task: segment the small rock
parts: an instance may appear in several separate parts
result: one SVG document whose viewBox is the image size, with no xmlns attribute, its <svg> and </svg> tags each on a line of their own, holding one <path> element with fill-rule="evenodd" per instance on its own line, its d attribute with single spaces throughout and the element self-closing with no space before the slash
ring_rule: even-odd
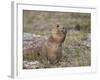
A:
<svg viewBox="0 0 100 80">
<path fill-rule="evenodd" d="M 44 66 L 44 65 L 37 61 L 24 61 L 23 64 L 23 68 L 26 69 L 34 69 L 43 68 Z"/>
</svg>

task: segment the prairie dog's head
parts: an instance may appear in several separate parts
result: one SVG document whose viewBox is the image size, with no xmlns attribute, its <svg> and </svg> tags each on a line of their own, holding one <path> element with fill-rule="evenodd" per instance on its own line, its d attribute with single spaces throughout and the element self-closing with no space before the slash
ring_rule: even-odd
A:
<svg viewBox="0 0 100 80">
<path fill-rule="evenodd" d="M 66 34 L 67 33 L 67 29 L 64 27 L 57 24 L 52 30 L 52 34 L 60 34 L 58 35 Z"/>
<path fill-rule="evenodd" d="M 67 31 L 65 27 L 58 25 L 57 25 L 52 29 L 51 33 L 53 38 L 57 39 L 59 41 L 64 41 L 66 36 Z"/>
</svg>

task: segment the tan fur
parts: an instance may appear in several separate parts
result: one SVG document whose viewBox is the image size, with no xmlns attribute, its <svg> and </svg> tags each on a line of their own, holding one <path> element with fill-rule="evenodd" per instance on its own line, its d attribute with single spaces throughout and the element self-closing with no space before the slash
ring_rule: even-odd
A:
<svg viewBox="0 0 100 80">
<path fill-rule="evenodd" d="M 66 35 L 66 29 L 64 27 L 60 27 L 58 24 L 53 30 L 52 28 L 51 34 L 46 43 L 45 44 L 45 55 L 51 64 L 55 64 L 55 63 L 59 62 L 60 58 L 61 60 L 62 54 L 62 43 L 64 42 Z"/>
</svg>

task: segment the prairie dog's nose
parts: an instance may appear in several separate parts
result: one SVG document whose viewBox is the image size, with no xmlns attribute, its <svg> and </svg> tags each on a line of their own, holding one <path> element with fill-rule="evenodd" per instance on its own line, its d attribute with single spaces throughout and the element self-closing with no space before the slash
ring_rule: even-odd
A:
<svg viewBox="0 0 100 80">
<path fill-rule="evenodd" d="M 67 33 L 67 31 L 66 27 L 63 27 L 61 30 L 62 32 Z"/>
</svg>

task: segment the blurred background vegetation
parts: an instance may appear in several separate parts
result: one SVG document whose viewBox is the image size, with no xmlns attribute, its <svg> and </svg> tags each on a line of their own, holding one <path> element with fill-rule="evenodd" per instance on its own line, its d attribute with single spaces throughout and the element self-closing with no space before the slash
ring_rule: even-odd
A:
<svg viewBox="0 0 100 80">
<path fill-rule="evenodd" d="M 61 24 L 59 25 L 63 26 L 67 28 L 67 33 L 63 48 L 63 56 L 62 61 L 60 66 L 62 67 L 73 66 L 87 66 L 91 65 L 91 49 L 90 45 L 91 39 L 90 41 L 91 31 L 91 14 L 89 13 L 83 13 L 67 12 L 60 12 L 44 11 L 39 11 L 27 10 L 23 10 L 23 32 L 26 33 L 30 33 L 43 36 L 47 36 L 47 38 L 50 34 L 50 30 L 57 24 Z"/>
<path fill-rule="evenodd" d="M 27 10 L 23 10 L 23 18 L 24 26 L 23 24 L 24 28 L 24 32 L 33 33 L 40 34 L 40 33 L 44 35 L 47 34 L 48 34 L 49 30 L 52 29 L 51 27 L 58 23 L 59 24 L 68 28 L 74 28 L 76 24 L 79 24 L 82 31 L 89 32 L 90 30 L 90 16 L 92 16 L 88 13 L 75 13 L 71 12 L 73 13 L 69 12 L 52 12 L 48 11 L 50 12 L 44 11 L 35 11 Z"/>
</svg>

